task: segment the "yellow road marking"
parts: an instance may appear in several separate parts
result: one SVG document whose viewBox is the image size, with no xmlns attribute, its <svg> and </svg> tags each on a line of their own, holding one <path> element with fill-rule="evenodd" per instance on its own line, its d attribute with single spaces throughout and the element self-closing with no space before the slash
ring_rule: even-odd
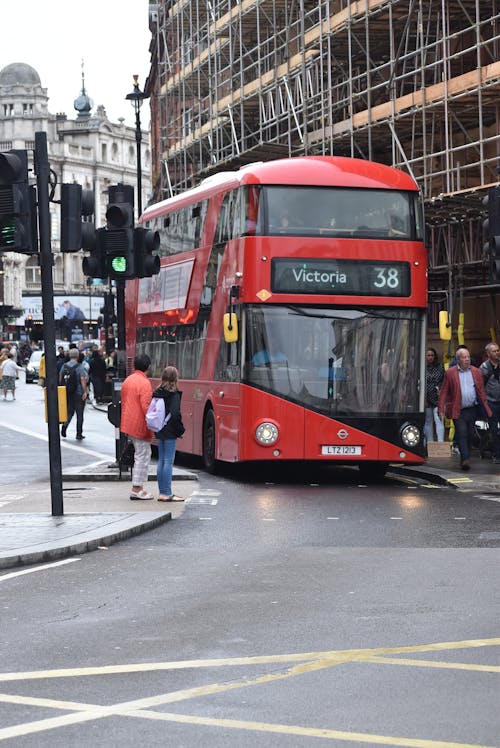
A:
<svg viewBox="0 0 500 748">
<path fill-rule="evenodd" d="M 466 670 L 484 672 L 500 673 L 500 666 L 448 662 L 444 661 L 423 660 L 400 658 L 376 657 L 367 658 L 363 661 L 367 662 L 397 665 L 424 667 L 444 669 L 451 669 Z"/>
<path fill-rule="evenodd" d="M 193 724 L 249 730 L 273 733 L 296 735 L 354 742 L 366 742 L 394 746 L 404 746 L 410 748 L 498 748 L 494 746 L 482 746 L 474 744 L 408 738 L 364 733 L 341 731 L 325 728 L 315 728 L 293 725 L 286 725 L 238 720 L 222 719 L 215 719 L 191 715 L 149 712 L 141 712 L 141 717 Z"/>
<path fill-rule="evenodd" d="M 139 663 L 124 665 L 59 669 L 20 672 L 0 673 L 0 682 L 53 678 L 117 674 L 139 672 L 150 672 L 162 670 L 172 670 L 192 668 L 201 668 L 282 663 L 305 662 L 315 660 L 330 660 L 339 661 L 361 660 L 377 655 L 398 654 L 414 652 L 424 652 L 471 648 L 500 645 L 500 637 L 487 639 L 469 640 L 404 646 L 367 649 L 339 650 L 263 656 L 198 660 L 171 661 L 152 663 Z"/>
<path fill-rule="evenodd" d="M 291 665 L 280 673 L 276 672 L 237 682 L 215 683 L 147 697 L 108 706 L 8 694 L 0 694 L 0 703 L 20 704 L 71 711 L 66 715 L 0 728 L 0 740 L 8 739 L 117 715 L 200 725 L 264 732 L 296 735 L 354 742 L 366 742 L 391 746 L 406 746 L 410 748 L 495 748 L 473 744 L 343 731 L 332 729 L 206 717 L 150 711 L 154 707 L 262 684 L 267 684 L 322 669 L 353 662 L 467 670 L 485 672 L 500 672 L 500 667 L 474 664 L 392 657 L 387 655 L 422 652 L 438 652 L 500 645 L 500 638 L 491 638 L 372 649 L 360 649 L 236 658 L 180 661 L 69 669 L 0 674 L 0 680 L 8 681 L 146 672 L 189 668 L 271 664 L 279 663 Z"/>
</svg>

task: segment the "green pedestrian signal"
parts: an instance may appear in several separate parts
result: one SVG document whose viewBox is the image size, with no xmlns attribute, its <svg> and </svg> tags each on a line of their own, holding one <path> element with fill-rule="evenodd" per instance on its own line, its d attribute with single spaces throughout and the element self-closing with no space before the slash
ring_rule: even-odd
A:
<svg viewBox="0 0 500 748">
<path fill-rule="evenodd" d="M 11 218 L 7 218 L 0 221 L 0 247 L 7 249 L 15 244 L 16 234 L 16 219 Z"/>
<path fill-rule="evenodd" d="M 9 151 L 0 152 L 0 249 L 30 254 L 38 252 L 36 224 L 36 199 L 35 188 L 28 185 L 28 160 L 27 151 L 13 149 Z"/>
<path fill-rule="evenodd" d="M 127 258 L 124 256 L 114 256 L 111 261 L 111 267 L 114 273 L 121 274 L 125 274 L 127 270 Z"/>
</svg>

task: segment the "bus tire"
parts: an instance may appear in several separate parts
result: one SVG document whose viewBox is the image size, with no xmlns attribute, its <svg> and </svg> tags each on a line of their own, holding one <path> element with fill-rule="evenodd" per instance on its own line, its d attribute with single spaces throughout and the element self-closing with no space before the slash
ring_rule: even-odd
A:
<svg viewBox="0 0 500 748">
<path fill-rule="evenodd" d="M 205 470 L 209 473 L 215 474 L 217 469 L 216 450 L 216 426 L 214 413 L 211 407 L 205 414 L 203 425 L 203 462 Z"/>
<path fill-rule="evenodd" d="M 360 463 L 358 465 L 361 476 L 364 480 L 371 482 L 375 482 L 383 480 L 389 467 L 389 463 L 385 462 L 369 461 Z"/>
</svg>

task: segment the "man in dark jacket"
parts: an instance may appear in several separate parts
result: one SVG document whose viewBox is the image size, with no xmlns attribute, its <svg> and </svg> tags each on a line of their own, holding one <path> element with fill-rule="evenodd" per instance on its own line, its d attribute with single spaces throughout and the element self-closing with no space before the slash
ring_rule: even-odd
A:
<svg viewBox="0 0 500 748">
<path fill-rule="evenodd" d="M 500 463 L 500 430 L 499 426 L 500 418 L 500 349 L 497 343 L 491 342 L 484 347 L 488 358 L 480 366 L 484 382 L 487 400 L 493 414 L 489 420 L 492 449 L 492 459 L 494 463 Z"/>
<path fill-rule="evenodd" d="M 59 374 L 60 384 L 64 384 L 65 375 L 73 369 L 76 377 L 76 388 L 72 393 L 66 390 L 67 398 L 67 420 L 63 425 L 61 431 L 61 436 L 66 438 L 67 432 L 67 428 L 75 412 L 76 412 L 76 439 L 81 440 L 85 438 L 82 432 L 85 402 L 87 397 L 87 377 L 84 367 L 79 362 L 79 352 L 75 347 L 69 350 L 69 361 L 62 366 Z"/>
</svg>

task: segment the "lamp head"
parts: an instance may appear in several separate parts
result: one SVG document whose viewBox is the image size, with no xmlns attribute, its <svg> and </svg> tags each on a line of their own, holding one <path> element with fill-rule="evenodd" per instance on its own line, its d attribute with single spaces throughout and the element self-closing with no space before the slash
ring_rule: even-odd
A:
<svg viewBox="0 0 500 748">
<path fill-rule="evenodd" d="M 145 93 L 140 90 L 138 83 L 138 74 L 133 76 L 134 83 L 133 90 L 126 96 L 126 100 L 129 100 L 136 111 L 141 107 L 143 100 L 148 97 Z"/>
</svg>

